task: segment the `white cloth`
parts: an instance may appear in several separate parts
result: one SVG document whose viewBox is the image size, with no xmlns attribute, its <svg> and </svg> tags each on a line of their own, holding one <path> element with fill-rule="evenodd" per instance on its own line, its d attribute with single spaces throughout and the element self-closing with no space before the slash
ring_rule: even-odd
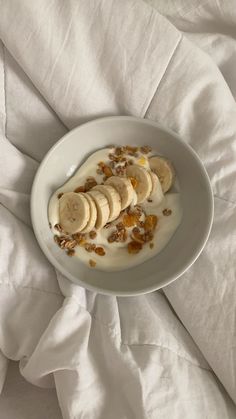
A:
<svg viewBox="0 0 236 419">
<path fill-rule="evenodd" d="M 0 50 L 0 116 L 1 138 L 0 171 L 0 288 L 0 370 L 3 383 L 7 367 L 6 358 L 20 361 L 21 374 L 30 382 L 43 387 L 56 387 L 63 418 L 115 419 L 132 418 L 236 418 L 236 408 L 228 395 L 236 402 L 235 367 L 235 312 L 236 308 L 235 261 L 235 202 L 236 142 L 235 73 L 231 70 L 236 56 L 235 34 L 232 28 L 236 18 L 232 1 L 187 2 L 149 1 L 151 7 L 140 0 L 104 1 L 76 1 L 42 0 L 35 2 L 13 0 L 9 2 L 0 1 L 0 36 L 4 45 Z M 56 273 L 39 250 L 30 226 L 29 209 L 30 188 L 39 161 L 54 142 L 70 128 L 95 117 L 116 114 L 130 114 L 160 121 L 179 133 L 200 155 L 209 173 L 215 196 L 215 219 L 211 237 L 201 257 L 182 278 L 160 292 L 135 298 L 119 298 L 97 295 L 75 286 Z"/>
</svg>

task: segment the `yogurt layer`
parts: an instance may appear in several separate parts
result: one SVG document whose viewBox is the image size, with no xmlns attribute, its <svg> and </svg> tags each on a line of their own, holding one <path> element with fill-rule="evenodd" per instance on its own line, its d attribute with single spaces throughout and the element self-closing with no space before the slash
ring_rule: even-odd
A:
<svg viewBox="0 0 236 419">
<path fill-rule="evenodd" d="M 129 254 L 127 247 L 133 227 L 127 227 L 128 239 L 124 242 L 117 242 L 109 243 L 108 238 L 116 229 L 116 224 L 122 221 L 122 215 L 109 226 L 96 231 L 96 236 L 92 241 L 87 233 L 85 236 L 86 241 L 102 247 L 105 252 L 105 256 L 100 256 L 94 252 L 90 253 L 83 246 L 76 246 L 74 249 L 75 252 L 73 257 L 77 257 L 81 261 L 88 265 L 91 258 L 96 264 L 96 269 L 111 271 L 123 270 L 140 264 L 158 254 L 168 243 L 181 222 L 182 214 L 182 209 L 179 189 L 177 179 L 174 186 L 171 191 L 165 194 L 160 203 L 160 198 L 153 196 L 151 200 L 146 200 L 139 206 L 145 211 L 146 215 L 156 215 L 158 218 L 158 223 L 151 243 L 145 243 L 138 254 Z M 48 213 L 49 222 L 52 227 L 53 234 L 58 235 L 63 234 L 53 227 L 59 223 L 59 202 L 58 195 L 67 192 L 71 192 L 85 183 L 88 177 L 94 177 L 99 185 L 104 182 L 103 174 L 97 174 L 98 163 L 102 161 L 106 164 L 110 161 L 108 156 L 112 151 L 109 147 L 95 152 L 86 160 L 70 179 L 53 194 L 49 202 Z M 155 154 L 154 152 L 146 157 L 141 153 L 135 153 L 135 156 L 131 156 L 133 163 L 149 169 L 148 157 Z M 167 217 L 165 209 L 170 210 Z"/>
</svg>

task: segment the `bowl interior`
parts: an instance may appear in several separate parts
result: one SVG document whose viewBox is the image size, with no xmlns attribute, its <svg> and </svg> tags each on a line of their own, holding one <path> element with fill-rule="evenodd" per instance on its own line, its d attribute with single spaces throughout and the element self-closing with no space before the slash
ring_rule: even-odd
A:
<svg viewBox="0 0 236 419">
<path fill-rule="evenodd" d="M 210 231 L 213 213 L 212 192 L 207 174 L 195 152 L 183 142 L 172 132 L 153 122 L 129 117 L 110 117 L 90 122 L 75 129 L 62 138 L 48 153 L 41 164 L 35 178 L 32 190 L 31 203 L 31 216 L 36 237 L 44 253 L 54 266 L 75 283 L 99 292 L 120 295 L 133 295 L 151 291 L 163 287 L 182 274 L 195 260 L 204 246 Z M 183 216 L 181 224 L 168 244 L 158 255 L 136 267 L 118 272 L 106 272 L 92 269 L 87 267 L 76 258 L 69 258 L 55 243 L 48 224 L 47 209 L 50 196 L 58 187 L 68 180 L 83 161 L 93 152 L 110 144 L 121 145 L 150 145 L 156 152 L 169 158 L 173 163 L 179 180 L 183 210 Z"/>
</svg>

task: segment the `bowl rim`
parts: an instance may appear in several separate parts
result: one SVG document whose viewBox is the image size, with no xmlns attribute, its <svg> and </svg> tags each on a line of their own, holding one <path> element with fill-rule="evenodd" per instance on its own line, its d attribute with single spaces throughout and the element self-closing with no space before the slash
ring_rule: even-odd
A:
<svg viewBox="0 0 236 419">
<path fill-rule="evenodd" d="M 30 212 L 33 230 L 38 243 L 41 249 L 46 257 L 55 269 L 56 269 L 75 284 L 91 291 L 106 295 L 125 296 L 136 296 L 152 292 L 165 287 L 175 281 L 187 271 L 194 263 L 200 255 L 204 248 L 210 234 L 213 222 L 214 212 L 214 198 L 209 176 L 201 160 L 195 150 L 187 143 L 183 142 L 180 136 L 169 128 L 158 122 L 147 119 L 131 116 L 108 116 L 99 118 L 93 119 L 78 126 L 69 131 L 54 144 L 48 151 L 40 163 L 36 173 L 32 184 L 30 202 Z M 201 171 L 204 177 L 209 203 L 208 219 L 206 225 L 202 238 L 189 261 L 170 278 L 159 286 L 154 284 L 135 291 L 117 291 L 109 290 L 91 285 L 82 280 L 77 277 L 76 278 L 60 264 L 57 261 L 47 248 L 39 233 L 36 220 L 36 192 L 38 181 L 46 163 L 50 157 L 61 144 L 65 142 L 70 135 L 87 125 L 110 122 L 114 120 L 122 122 L 129 121 L 137 122 L 159 128 L 174 137 L 184 145 L 196 160 Z"/>
</svg>

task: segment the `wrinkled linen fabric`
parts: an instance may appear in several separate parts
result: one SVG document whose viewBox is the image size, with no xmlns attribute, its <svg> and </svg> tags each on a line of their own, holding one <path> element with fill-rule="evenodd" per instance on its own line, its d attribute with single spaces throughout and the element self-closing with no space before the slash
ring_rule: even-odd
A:
<svg viewBox="0 0 236 419">
<path fill-rule="evenodd" d="M 0 35 L 2 42 L 0 49 L 0 233 L 0 388 L 4 384 L 8 359 L 19 361 L 21 374 L 30 382 L 41 387 L 55 387 L 63 418 L 115 419 L 132 418 L 236 418 L 235 351 L 235 246 L 235 234 L 236 111 L 234 95 L 236 82 L 232 69 L 236 54 L 234 23 L 236 18 L 232 1 L 176 1 L 174 7 L 170 1 L 149 0 L 149 5 L 140 0 L 104 1 L 74 1 L 62 2 L 58 0 L 33 2 L 13 0 L 9 2 L 0 1 Z M 30 188 L 39 163 L 49 148 L 69 129 L 96 117 L 121 114 L 139 116 L 161 122 L 174 130 L 197 151 L 209 173 L 215 197 L 215 213 L 213 229 L 207 246 L 194 266 L 177 281 L 159 292 L 132 298 L 118 298 L 99 295 L 75 286 L 55 271 L 42 254 L 32 232 L 29 211 Z"/>
</svg>

